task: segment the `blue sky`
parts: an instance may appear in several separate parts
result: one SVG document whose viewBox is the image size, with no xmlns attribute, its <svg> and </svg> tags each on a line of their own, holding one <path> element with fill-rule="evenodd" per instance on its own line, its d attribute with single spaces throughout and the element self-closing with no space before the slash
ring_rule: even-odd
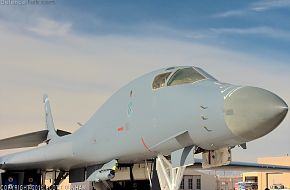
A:
<svg viewBox="0 0 290 190">
<path fill-rule="evenodd" d="M 253 54 L 266 55 L 274 59 L 285 59 L 289 58 L 290 42 L 290 4 L 289 0 L 243 1 L 229 1 L 222 0 L 217 2 L 208 0 L 204 1 L 197 1 L 185 0 L 181 2 L 172 0 L 166 1 L 148 1 L 144 0 L 134 1 L 106 1 L 102 0 L 94 1 L 73 1 L 56 0 L 55 5 L 41 6 L 30 5 L 22 6 L 1 6 L 0 9 L 6 9 L 24 11 L 24 14 L 35 13 L 39 16 L 47 17 L 57 21 L 70 23 L 72 32 L 82 35 L 117 35 L 140 36 L 155 36 L 173 38 L 195 43 L 199 42 L 218 46 L 224 48 L 235 49 Z M 16 18 L 3 12 L 0 16 L 5 19 L 14 21 L 25 22 L 32 22 L 31 18 L 26 15 L 28 19 Z"/>
<path fill-rule="evenodd" d="M 214 45 L 225 48 L 234 49 L 252 54 L 267 55 L 271 58 L 276 59 L 284 59 L 289 58 L 290 42 L 290 3 L 288 0 L 244 1 L 193 1 L 189 0 L 181 1 L 148 1 L 144 0 L 134 1 L 105 1 L 101 0 L 95 1 L 66 1 L 58 0 L 55 6 L 44 6 L 39 9 L 53 19 L 71 23 L 73 32 L 86 35 L 111 35 L 146 36 L 154 36 L 174 38 L 190 42 L 199 42 Z"/>
<path fill-rule="evenodd" d="M 77 122 L 85 123 L 94 112 L 118 89 L 130 81 L 139 76 L 156 69 L 177 65 L 194 65 L 202 68 L 219 80 L 229 83 L 262 87 L 278 94 L 290 105 L 290 89 L 288 88 L 290 79 L 290 0 L 242 1 L 201 1 L 185 0 L 181 1 L 141 0 L 128 1 L 124 0 L 65 1 L 61 0 L 55 0 L 55 4 L 43 6 L 39 5 L 0 5 L 0 103 L 1 107 L 0 116 L 0 138 L 44 129 L 44 123 L 42 103 L 42 95 L 47 92 L 50 96 L 56 127 L 66 130 L 73 131 L 78 128 Z M 265 137 L 249 143 L 247 150 L 241 151 L 236 148 L 234 160 L 255 161 L 256 157 L 290 154 L 290 113 L 281 126 Z M 267 146 L 267 151 L 260 150 Z"/>
<path fill-rule="evenodd" d="M 278 53 L 288 57 L 290 46 L 290 25 L 289 21 L 290 17 L 290 3 L 281 3 L 281 6 L 276 6 L 277 2 L 269 3 L 265 2 L 241 1 L 219 1 L 217 4 L 212 1 L 184 1 L 181 3 L 177 1 L 157 1 L 139 1 L 136 3 L 120 1 L 117 3 L 111 1 L 107 1 L 102 5 L 96 5 L 90 10 L 95 17 L 106 23 L 104 27 L 97 27 L 91 26 L 87 23 L 88 27 L 84 26 L 78 27 L 77 30 L 88 30 L 86 32 L 98 32 L 107 34 L 114 33 L 112 34 L 120 33 L 130 35 L 151 35 L 175 37 L 187 41 L 208 43 L 232 49 L 232 48 L 252 53 L 253 49 L 257 53 L 262 54 L 266 51 L 270 53 L 276 58 Z"/>
</svg>

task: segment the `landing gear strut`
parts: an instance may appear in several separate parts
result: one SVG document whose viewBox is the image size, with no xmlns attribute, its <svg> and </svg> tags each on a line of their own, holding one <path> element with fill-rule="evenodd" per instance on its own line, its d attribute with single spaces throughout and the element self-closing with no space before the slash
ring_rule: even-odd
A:
<svg viewBox="0 0 290 190">
<path fill-rule="evenodd" d="M 186 166 L 184 166 L 173 168 L 171 163 L 162 155 L 158 155 L 156 161 L 156 168 L 159 179 L 160 186 L 162 190 L 178 190 L 180 187 L 181 182 L 183 178 L 183 176 Z"/>
<path fill-rule="evenodd" d="M 54 190 L 58 189 L 58 184 L 59 186 L 61 182 L 66 179 L 66 177 L 70 174 L 66 171 L 62 171 L 56 172 L 58 171 L 52 171 L 55 173 L 53 174 L 54 176 L 52 183 L 52 185 L 48 188 L 51 189 L 56 189 Z M 44 182 L 45 180 L 45 178 L 41 180 Z M 58 175 L 56 174 L 58 173 Z M 45 174 L 44 175 L 45 177 Z M 57 175 L 57 178 L 56 176 Z"/>
</svg>

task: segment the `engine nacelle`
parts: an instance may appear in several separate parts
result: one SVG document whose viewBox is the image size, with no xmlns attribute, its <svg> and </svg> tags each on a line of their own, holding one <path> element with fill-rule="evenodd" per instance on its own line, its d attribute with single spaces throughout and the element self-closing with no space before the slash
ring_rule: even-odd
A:
<svg viewBox="0 0 290 190">
<path fill-rule="evenodd" d="M 109 180 L 115 177 L 115 171 L 111 169 L 101 169 L 97 170 L 88 177 L 87 181 L 93 181 L 97 182 Z"/>
<path fill-rule="evenodd" d="M 118 162 L 116 161 L 118 160 L 113 160 L 103 165 L 102 168 L 99 169 L 92 173 L 87 179 L 87 181 L 94 181 L 96 182 L 109 180 L 115 177 L 115 171 L 117 167 Z"/>
</svg>

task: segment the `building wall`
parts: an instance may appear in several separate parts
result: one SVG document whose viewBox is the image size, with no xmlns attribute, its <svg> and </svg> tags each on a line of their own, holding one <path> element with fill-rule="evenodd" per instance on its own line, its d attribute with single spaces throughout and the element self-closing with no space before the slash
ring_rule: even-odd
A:
<svg viewBox="0 0 290 190">
<path fill-rule="evenodd" d="M 184 175 L 182 183 L 180 187 L 181 190 L 200 190 L 201 188 L 201 175 Z"/>
<path fill-rule="evenodd" d="M 246 178 L 253 177 L 257 177 L 258 179 L 258 190 L 263 190 L 267 187 L 269 188 L 274 184 L 282 184 L 287 187 L 290 188 L 290 172 L 288 173 L 284 173 L 266 172 L 246 172 L 248 173 L 243 173 L 243 181 L 246 181 Z M 290 156 L 284 156 L 280 157 L 274 157 L 258 158 L 257 161 L 258 163 L 263 164 L 268 164 L 279 165 L 290 166 Z"/>
<path fill-rule="evenodd" d="M 242 177 L 240 176 L 219 176 L 217 179 L 217 189 L 220 190 L 234 190 L 235 188 L 235 183 L 241 182 L 242 181 Z"/>
<path fill-rule="evenodd" d="M 197 187 L 197 180 L 200 179 L 201 185 L 201 189 L 204 190 L 216 190 L 217 188 L 217 178 L 213 175 L 208 175 L 204 173 L 197 171 L 191 168 L 186 168 L 184 175 L 184 179 L 188 184 L 188 179 L 192 177 L 193 181 L 193 190 L 199 190 L 195 187 Z M 187 187 L 189 186 L 184 186 Z"/>
</svg>

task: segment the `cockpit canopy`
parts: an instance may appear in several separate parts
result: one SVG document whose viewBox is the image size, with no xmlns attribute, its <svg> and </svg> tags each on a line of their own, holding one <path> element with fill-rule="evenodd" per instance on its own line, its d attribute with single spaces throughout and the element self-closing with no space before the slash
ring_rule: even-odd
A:
<svg viewBox="0 0 290 190">
<path fill-rule="evenodd" d="M 177 85 L 189 83 L 193 83 L 200 80 L 205 79 L 205 77 L 199 73 L 194 69 L 191 66 L 190 68 L 186 68 L 178 70 L 174 73 L 170 79 L 167 84 L 169 86 Z"/>
<path fill-rule="evenodd" d="M 165 86 L 167 80 L 171 73 L 172 72 L 168 72 L 166 73 L 160 74 L 155 77 L 153 82 L 152 87 L 153 89 L 157 89 Z"/>
<path fill-rule="evenodd" d="M 157 75 L 154 79 L 152 84 L 152 88 L 155 90 L 166 86 L 171 86 L 185 84 L 192 83 L 208 78 L 215 79 L 207 73 L 203 71 L 203 70 L 199 68 L 189 67 L 183 67 L 178 69 L 173 68 L 167 69 L 166 70 L 167 72 Z M 169 70 L 173 70 L 174 71 L 169 71 Z"/>
</svg>

